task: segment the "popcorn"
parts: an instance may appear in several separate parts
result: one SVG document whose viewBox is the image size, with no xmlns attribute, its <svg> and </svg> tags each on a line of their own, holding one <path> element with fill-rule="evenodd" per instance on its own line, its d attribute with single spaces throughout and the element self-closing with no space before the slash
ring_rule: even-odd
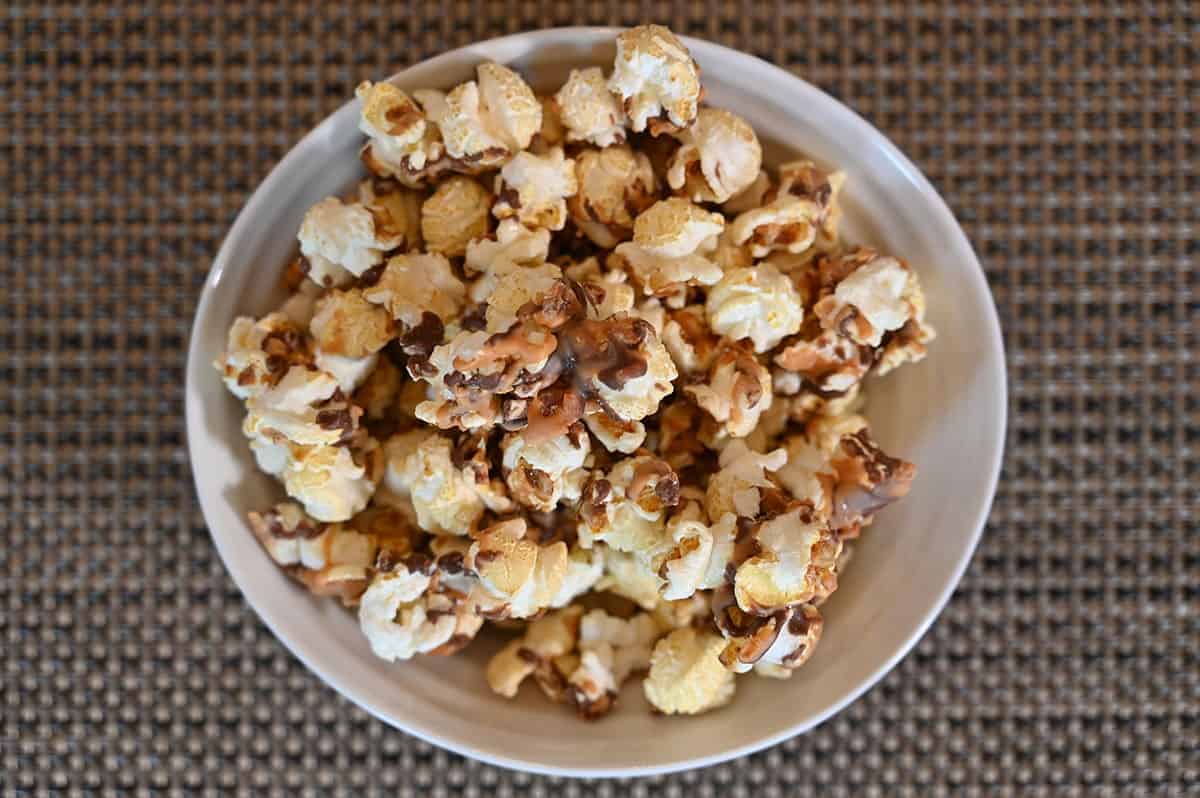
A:
<svg viewBox="0 0 1200 798">
<path fill-rule="evenodd" d="M 661 337 L 674 362 L 683 373 L 692 374 L 707 371 L 715 358 L 721 339 L 711 331 L 706 322 L 703 310 L 697 306 L 689 306 L 680 310 L 670 311 L 666 316 Z"/>
<path fill-rule="evenodd" d="M 719 658 L 725 644 L 720 636 L 686 627 L 672 632 L 656 644 L 651 656 L 649 673 L 643 684 L 646 699 L 659 711 L 668 714 L 699 714 L 725 705 L 732 699 L 735 689 L 734 675 L 723 666 Z"/>
<path fill-rule="evenodd" d="M 831 460 L 831 466 L 838 478 L 832 504 L 831 525 L 846 537 L 855 537 L 860 527 L 869 523 L 874 513 L 883 507 L 907 495 L 917 470 L 913 464 L 884 454 L 865 427 L 851 434 L 842 436 Z"/>
<path fill-rule="evenodd" d="M 779 635 L 754 666 L 754 672 L 772 678 L 789 678 L 794 670 L 806 663 L 814 652 L 823 630 L 823 620 L 818 609 L 811 605 L 802 605 L 788 610 L 788 617 L 779 623 Z"/>
<path fill-rule="evenodd" d="M 427 109 L 429 116 L 437 122 L 449 156 L 482 168 L 491 168 L 504 163 L 517 152 L 528 147 L 533 137 L 541 127 L 542 107 L 530 88 L 518 74 L 501 65 L 487 61 L 477 67 L 477 80 L 458 85 L 444 97 L 444 101 L 429 103 L 435 107 Z"/>
<path fill-rule="evenodd" d="M 621 459 L 606 475 L 593 474 L 583 487 L 583 502 L 579 511 L 581 522 L 579 529 L 580 543 L 586 547 L 594 541 L 604 542 L 616 550 L 643 555 L 649 560 L 656 548 L 665 544 L 663 533 L 667 510 L 679 503 L 679 478 L 665 462 L 647 454 Z"/>
<path fill-rule="evenodd" d="M 799 331 L 803 317 L 803 306 L 790 280 L 765 261 L 754 268 L 729 270 L 717 284 L 710 289 L 705 308 L 709 324 L 714 332 L 733 340 L 751 339 L 756 353 L 767 352 L 775 347 L 786 337 Z"/>
<path fill-rule="evenodd" d="M 630 317 L 615 317 L 600 321 L 584 320 L 565 328 L 560 335 L 560 346 L 574 365 L 575 382 L 585 394 L 603 403 L 611 413 L 626 421 L 638 421 L 655 412 L 663 398 L 673 391 L 672 383 L 678 374 L 667 352 L 649 324 L 642 320 Z"/>
<path fill-rule="evenodd" d="M 798 254 L 812 247 L 820 234 L 828 238 L 836 238 L 837 196 L 845 177 L 839 172 L 822 177 L 810 162 L 796 162 L 780 168 L 781 185 L 765 196 L 766 204 L 739 214 L 730 227 L 734 243 L 747 245 L 753 257 L 763 258 L 776 249 Z"/>
<path fill-rule="evenodd" d="M 683 288 L 690 285 L 713 285 L 721 279 L 721 269 L 702 253 L 713 250 L 725 220 L 718 214 L 710 213 L 680 198 L 671 198 L 657 203 L 637 217 L 634 228 L 634 241 L 618 245 L 615 251 L 617 263 L 630 271 L 642 286 L 645 294 L 661 296 L 679 295 Z"/>
<path fill-rule="evenodd" d="M 364 509 L 373 494 L 382 473 L 381 454 L 377 444 L 364 452 L 361 465 L 347 447 L 320 445 L 308 449 L 289 463 L 283 477 L 286 494 L 302 503 L 307 514 L 320 521 L 331 522 L 345 521 Z"/>
<path fill-rule="evenodd" d="M 247 317 L 237 317 L 228 333 L 226 351 L 213 365 L 221 374 L 226 387 L 240 399 L 248 399 L 259 395 L 285 376 L 292 366 L 304 366 L 313 363 L 311 348 L 303 329 L 283 313 L 272 313 L 257 321 Z"/>
<path fill-rule="evenodd" d="M 390 570 L 377 574 L 362 596 L 359 608 L 360 625 L 375 654 L 388 661 L 405 660 L 419 654 L 448 654 L 456 652 L 474 636 L 482 625 L 477 606 L 471 601 L 471 596 L 458 589 L 464 580 L 455 580 L 452 573 L 423 557 L 415 556 L 409 563 L 399 562 Z"/>
<path fill-rule="evenodd" d="M 440 254 L 402 254 L 389 259 L 385 268 L 374 285 L 364 289 L 363 296 L 367 301 L 384 306 L 393 318 L 410 330 L 422 324 L 426 313 L 432 314 L 443 323 L 454 320 L 462 311 L 465 304 L 466 287 L 454 274 L 446 257 Z"/>
<path fill-rule="evenodd" d="M 363 358 L 380 350 L 392 337 L 391 318 L 384 310 L 366 300 L 361 290 L 351 290 L 345 291 L 334 289 L 318 300 L 310 328 L 320 350 L 325 353 L 350 358 Z"/>
<path fill-rule="evenodd" d="M 698 106 L 703 94 L 699 78 L 699 68 L 685 47 L 667 28 L 657 25 L 645 25 L 621 32 L 617 38 L 617 51 L 612 75 L 608 83 L 609 90 L 620 98 L 634 132 L 641 132 L 649 128 L 652 134 L 676 131 L 687 127 L 697 118 Z"/>
<path fill-rule="evenodd" d="M 550 606 L 562 588 L 568 569 L 568 548 L 561 540 L 542 547 L 528 537 L 526 521 L 518 518 L 496 524 L 477 533 L 468 551 L 466 565 L 477 574 L 484 589 L 494 597 L 504 602 L 503 617 L 527 618 Z"/>
<path fill-rule="evenodd" d="M 383 261 L 384 253 L 399 246 L 403 240 L 402 232 L 384 226 L 367 208 L 357 203 L 346 204 L 335 197 L 328 197 L 310 208 L 306 213 L 298 235 L 301 251 L 308 265 L 307 276 L 316 283 L 325 287 L 343 285 L 354 276 L 359 276 Z"/>
<path fill-rule="evenodd" d="M 593 719 L 608 712 L 612 707 L 619 687 L 632 673 L 649 668 L 652 647 L 660 632 L 651 616 L 641 613 L 628 620 L 614 617 L 598 609 L 587 613 L 581 620 L 579 636 L 580 663 L 568 679 L 568 699 L 583 717 Z"/>
<path fill-rule="evenodd" d="M 487 307 L 485 316 L 487 333 L 503 333 L 517 323 L 519 311 L 528 304 L 534 303 L 554 290 L 562 276 L 561 268 L 553 264 L 543 263 L 537 266 L 530 266 L 506 271 L 497 281 L 487 300 Z"/>
<path fill-rule="evenodd" d="M 584 462 L 590 450 L 590 442 L 583 425 L 577 423 L 569 428 L 565 434 L 546 439 L 526 433 L 510 433 L 503 438 L 501 445 L 506 482 L 513 498 L 523 505 L 541 511 L 550 511 L 562 500 L 572 501 L 578 499 L 582 488 Z"/>
<path fill-rule="evenodd" d="M 508 274 L 517 271 L 521 268 L 539 266 L 547 260 L 551 233 L 543 228 L 532 232 L 514 219 L 506 219 L 498 225 L 495 239 L 477 239 L 468 245 L 463 270 L 469 275 L 475 274 L 482 275 L 470 287 L 470 298 L 474 303 L 486 302 L 494 291 L 499 280 Z"/>
<path fill-rule="evenodd" d="M 250 512 L 248 518 L 254 534 L 275 562 L 285 568 L 317 595 L 338 597 L 349 606 L 354 605 L 367 584 L 376 554 L 377 542 L 375 537 L 335 524 L 321 524 L 308 517 L 299 506 L 291 502 L 281 502 L 265 513 Z"/>
<path fill-rule="evenodd" d="M 634 228 L 634 243 L 650 254 L 668 258 L 678 258 L 700 251 L 711 250 L 715 245 L 715 238 L 724 230 L 724 219 L 718 213 L 710 213 L 682 198 L 673 197 L 658 202 L 637 217 Z"/>
<path fill-rule="evenodd" d="M 496 181 L 496 190 L 499 200 L 492 210 L 498 220 L 513 217 L 528 227 L 542 227 L 552 230 L 561 230 L 565 224 L 567 216 L 566 198 L 575 194 L 578 189 L 573 160 L 565 159 L 561 148 L 552 148 L 544 157 L 525 152 L 519 153 L 503 167 Z"/>
<path fill-rule="evenodd" d="M 566 201 L 573 224 L 599 247 L 611 248 L 632 237 L 635 218 L 657 201 L 659 189 L 657 178 L 646 155 L 620 143 L 597 150 L 584 150 L 575 159 L 578 191 Z"/>
<path fill-rule="evenodd" d="M 897 259 L 886 257 L 875 257 L 855 269 L 838 282 L 834 292 L 817 303 L 815 310 L 825 329 L 837 329 L 857 344 L 872 347 L 880 345 L 883 333 L 901 328 L 912 315 L 912 308 L 902 297 L 909 281 L 909 273 Z"/>
<path fill-rule="evenodd" d="M 532 674 L 540 685 L 546 684 L 556 694 L 562 691 L 555 683 L 564 678 L 555 671 L 554 660 L 574 651 L 577 645 L 582 607 L 572 606 L 547 614 L 531 622 L 522 637 L 512 641 L 489 661 L 486 672 L 489 687 L 495 692 L 507 698 L 515 698 L 521 682 Z"/>
<path fill-rule="evenodd" d="M 666 532 L 675 545 L 663 558 L 658 573 L 666 583 L 661 596 L 668 601 L 687 599 L 700 590 L 709 590 L 720 586 L 726 579 L 726 568 L 733 555 L 736 530 L 736 517 L 731 513 L 726 513 L 711 527 L 706 523 L 698 503 L 692 502 L 668 524 Z"/>
<path fill-rule="evenodd" d="M 242 429 L 248 437 L 283 438 L 302 446 L 336 444 L 357 427 L 357 418 L 349 408 L 329 407 L 339 390 L 336 379 L 330 375 L 304 366 L 292 366 L 280 381 L 257 396 L 247 400 L 248 413 Z"/>
<path fill-rule="evenodd" d="M 604 148 L 624 141 L 626 117 L 621 105 L 607 87 L 602 70 L 596 66 L 580 70 L 572 69 L 567 81 L 554 97 L 554 103 L 560 113 L 567 141 L 583 141 Z"/>
<path fill-rule="evenodd" d="M 646 427 L 640 421 L 634 422 L 617 419 L 601 410 L 587 414 L 584 418 L 585 424 L 594 437 L 609 451 L 631 454 L 641 447 L 646 437 Z"/>
<path fill-rule="evenodd" d="M 378 353 L 372 353 L 363 357 L 353 358 L 328 353 L 317 348 L 315 355 L 316 367 L 334 378 L 339 388 L 345 393 L 352 393 L 363 383 L 376 367 L 379 361 Z"/>
<path fill-rule="evenodd" d="M 756 554 L 748 558 L 737 567 L 734 578 L 734 591 L 738 606 L 745 612 L 762 615 L 783 607 L 824 598 L 837 588 L 836 563 L 842 545 L 839 537 L 822 520 L 811 505 L 800 501 L 787 506 L 782 514 L 760 522 L 754 534 Z"/>
<path fill-rule="evenodd" d="M 828 393 L 839 393 L 850 390 L 862 380 L 872 364 L 872 355 L 869 349 L 864 349 L 836 332 L 827 330 L 822 332 L 813 340 L 798 340 L 782 349 L 775 358 L 775 362 L 786 370 L 797 373 L 817 390 Z"/>
<path fill-rule="evenodd" d="M 722 203 L 722 211 L 728 214 L 739 214 L 752 209 L 760 207 L 772 185 L 770 177 L 765 170 L 760 169 L 759 173 L 748 186 Z"/>
<path fill-rule="evenodd" d="M 536 96 L 516 72 L 491 62 L 448 92 L 365 82 L 359 88 L 366 174 L 350 199 L 329 197 L 308 210 L 282 280 L 289 299 L 263 318 L 238 317 L 216 366 L 226 387 L 245 404 L 244 434 L 259 469 L 279 480 L 290 499 L 249 517 L 253 532 L 278 566 L 313 592 L 353 605 L 374 652 L 387 660 L 457 653 L 489 622 L 516 635 L 486 666 L 488 687 L 511 698 L 530 677 L 548 698 L 591 720 L 611 710 L 624 681 L 641 671 L 650 705 L 664 713 L 698 714 L 732 699 L 736 673 L 785 679 L 811 656 L 823 629 L 820 608 L 836 588 L 853 540 L 912 485 L 916 467 L 879 449 L 861 415 L 864 377 L 921 359 L 934 335 L 917 275 L 902 259 L 842 244 L 838 233 L 842 176 L 802 159 L 781 165 L 773 182 L 754 129 L 730 111 L 703 106 L 698 66 L 668 30 L 652 24 L 620 33 L 612 76 L 595 67 L 576 69 L 553 97 Z"/>
<path fill-rule="evenodd" d="M 394 436 L 386 443 L 387 463 L 385 483 L 390 493 L 409 498 L 415 511 L 419 527 L 432 534 L 445 535 L 468 535 L 488 509 L 503 512 L 512 508 L 499 483 L 493 484 L 486 466 L 477 460 L 466 463 L 465 453 L 457 450 L 449 437 L 441 433 L 421 431 Z"/>
<path fill-rule="evenodd" d="M 667 179 L 671 188 L 696 202 L 724 203 L 752 185 L 761 173 L 762 151 L 753 128 L 741 118 L 725 110 L 707 107 L 700 109 L 694 123 L 676 135 L 682 144 L 669 161 Z"/>
<path fill-rule="evenodd" d="M 442 153 L 441 143 L 428 135 L 436 131 L 427 121 L 421 107 L 400 88 L 390 83 L 365 81 L 356 88 L 356 97 L 363 103 L 358 128 L 369 137 L 362 157 L 373 172 L 382 177 L 403 177 L 417 173 L 426 168 L 427 164 L 438 159 Z"/>
<path fill-rule="evenodd" d="M 781 448 L 765 454 L 752 451 L 742 441 L 734 440 L 727 445 L 720 455 L 720 471 L 709 480 L 704 503 L 707 517 L 721 519 L 729 513 L 742 518 L 754 518 L 759 515 L 762 489 L 771 489 L 776 486 L 767 476 L 767 472 L 779 471 L 787 462 L 787 452 Z"/>
<path fill-rule="evenodd" d="M 439 184 L 436 190 L 421 206 L 421 230 L 425 245 L 428 250 L 450 257 L 459 257 L 465 255 L 469 241 L 488 235 L 493 197 L 482 185 L 470 177 L 462 176 L 452 176 Z"/>
<path fill-rule="evenodd" d="M 714 358 L 705 382 L 687 385 L 684 389 L 713 419 L 721 424 L 723 433 L 735 438 L 746 437 L 754 430 L 762 413 L 769 409 L 773 401 L 772 382 L 769 371 L 757 361 L 749 347 L 743 345 L 725 343 Z"/>
<path fill-rule="evenodd" d="M 409 251 L 417 251 L 423 247 L 421 228 L 421 208 L 424 197 L 423 193 L 385 179 L 369 178 L 360 182 L 358 190 L 358 202 L 369 210 L 374 218 L 381 221 L 385 229 L 397 231 L 402 237 L 402 247 Z"/>
<path fill-rule="evenodd" d="M 595 585 L 596 589 L 610 592 L 628 599 L 645 610 L 653 610 L 659 603 L 663 580 L 641 556 L 631 553 L 604 548 L 604 575 Z"/>
</svg>

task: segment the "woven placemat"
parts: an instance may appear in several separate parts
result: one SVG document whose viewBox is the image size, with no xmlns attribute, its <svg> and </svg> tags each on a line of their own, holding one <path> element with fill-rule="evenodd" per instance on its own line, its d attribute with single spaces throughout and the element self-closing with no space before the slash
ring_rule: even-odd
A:
<svg viewBox="0 0 1200 798">
<path fill-rule="evenodd" d="M 347 795 L 375 786 L 392 795 L 841 796 L 1196 794 L 1200 780 L 1200 538 L 1197 534 L 1200 308 L 1200 7 L 1186 2 L 984 4 L 958 9 L 925 3 L 441 2 L 153 4 L 146 10 L 31 2 L 0 11 L 0 443 L 0 793 L 243 791 Z M 511 773 L 456 757 L 388 728 L 323 686 L 261 625 L 219 563 L 193 494 L 183 432 L 183 363 L 193 305 L 221 238 L 251 191 L 294 141 L 347 97 L 356 83 L 470 41 L 539 26 L 647 21 L 746 50 L 788 67 L 852 105 L 898 143 L 935 182 L 964 225 L 986 267 L 1005 330 L 1011 381 L 1010 430 L 1002 483 L 983 542 L 953 601 L 908 659 L 863 698 L 814 732 L 756 755 L 705 770 L 626 783 L 577 782 Z"/>
</svg>

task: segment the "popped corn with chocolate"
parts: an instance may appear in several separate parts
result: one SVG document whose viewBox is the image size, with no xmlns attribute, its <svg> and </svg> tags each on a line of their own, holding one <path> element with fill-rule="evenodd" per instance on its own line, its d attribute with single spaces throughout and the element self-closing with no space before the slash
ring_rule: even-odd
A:
<svg viewBox="0 0 1200 798">
<path fill-rule="evenodd" d="M 483 677 L 497 694 L 514 699 L 529 680 L 548 698 L 593 721 L 616 707 L 623 683 L 638 678 L 649 704 L 662 714 L 699 714 L 733 701 L 738 677 L 786 678 L 812 656 L 823 631 L 822 611 L 857 540 L 883 508 L 908 494 L 917 469 L 881 449 L 862 414 L 867 378 L 922 359 L 934 337 L 917 271 L 901 258 L 841 240 L 843 173 L 801 158 L 777 166 L 765 162 L 757 134 L 746 119 L 705 103 L 699 68 L 682 41 L 661 25 L 644 25 L 618 34 L 614 64 L 572 70 L 565 85 L 532 87 L 510 67 L 484 62 L 465 84 L 407 92 L 388 82 L 360 83 L 363 178 L 350 196 L 324 198 L 305 213 L 283 282 L 292 293 L 273 313 L 234 320 L 216 370 L 245 409 L 244 432 L 259 469 L 279 482 L 289 499 L 249 516 L 250 528 L 272 560 L 309 591 L 353 607 L 374 653 L 387 660 L 457 653 L 490 624 L 513 638 L 490 659 Z"/>
</svg>

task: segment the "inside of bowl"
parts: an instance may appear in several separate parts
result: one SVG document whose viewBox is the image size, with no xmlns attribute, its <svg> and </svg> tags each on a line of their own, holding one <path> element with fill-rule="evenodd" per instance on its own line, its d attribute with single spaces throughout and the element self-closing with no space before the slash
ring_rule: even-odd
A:
<svg viewBox="0 0 1200 798">
<path fill-rule="evenodd" d="M 916 268 L 927 291 L 930 321 L 940 332 L 927 361 L 870 383 L 867 414 L 884 449 L 917 463 L 920 474 L 909 499 L 882 512 L 865 534 L 839 590 L 825 608 L 825 635 L 813 659 L 787 682 L 743 676 L 732 706 L 694 719 L 663 718 L 648 713 L 637 680 L 630 681 L 613 716 L 587 724 L 526 686 L 519 700 L 509 702 L 488 691 L 482 669 L 498 642 L 487 635 L 458 656 L 390 664 L 373 657 L 353 615 L 331 602 L 314 599 L 288 580 L 259 549 L 243 520 L 245 511 L 266 506 L 282 495 L 280 487 L 256 471 L 240 430 L 241 408 L 204 364 L 219 356 L 230 321 L 238 314 L 262 315 L 281 300 L 278 275 L 295 248 L 295 234 L 306 208 L 325 196 L 348 189 L 360 173 L 355 109 L 351 103 L 327 120 L 273 173 L 248 208 L 197 326 L 199 362 L 189 380 L 205 435 L 193 436 L 194 468 L 206 470 L 198 481 L 207 516 L 230 569 L 264 619 L 309 666 L 370 711 L 432 740 L 491 760 L 546 770 L 589 772 L 647 770 L 709 760 L 756 747 L 818 722 L 855 695 L 895 661 L 940 605 L 970 547 L 991 492 L 983 475 L 993 454 L 996 424 L 1003 424 L 1002 365 L 984 330 L 991 302 L 965 241 L 948 215 L 935 213 L 936 197 L 870 127 L 826 97 L 763 64 L 710 45 L 695 45 L 710 101 L 752 121 L 772 165 L 802 153 L 846 171 L 846 237 L 904 257 Z M 554 88 L 565 80 L 570 67 L 611 63 L 610 36 L 582 34 L 555 40 L 521 37 L 465 49 L 409 70 L 396 81 L 406 89 L 450 85 L 472 77 L 473 65 L 488 58 L 512 64 L 539 87 Z"/>
</svg>

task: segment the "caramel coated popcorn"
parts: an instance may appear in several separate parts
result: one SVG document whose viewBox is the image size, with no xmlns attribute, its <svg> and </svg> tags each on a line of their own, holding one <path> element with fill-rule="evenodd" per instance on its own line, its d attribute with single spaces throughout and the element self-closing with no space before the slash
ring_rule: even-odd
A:
<svg viewBox="0 0 1200 798">
<path fill-rule="evenodd" d="M 405 91 L 387 81 L 358 85 L 365 175 L 351 197 L 327 197 L 305 213 L 284 282 L 293 293 L 273 313 L 235 319 L 215 368 L 245 410 L 243 432 L 259 469 L 279 481 L 288 498 L 248 518 L 267 555 L 303 588 L 353 607 L 374 653 L 389 661 L 460 652 L 489 624 L 512 638 L 490 659 L 483 677 L 497 694 L 514 699 L 526 684 L 589 721 L 603 717 L 621 700 L 622 685 L 636 679 L 655 712 L 686 715 L 714 710 L 734 699 L 738 677 L 786 678 L 814 655 L 824 627 L 822 613 L 857 538 L 914 483 L 916 467 L 883 451 L 862 414 L 869 377 L 924 358 L 934 337 L 917 271 L 902 258 L 841 240 L 843 174 L 807 159 L 766 165 L 756 132 L 746 119 L 705 103 L 699 68 L 681 40 L 662 26 L 646 25 L 619 33 L 613 65 L 578 67 L 562 86 L 532 88 L 508 66 L 485 62 L 461 85 Z"/>
</svg>

